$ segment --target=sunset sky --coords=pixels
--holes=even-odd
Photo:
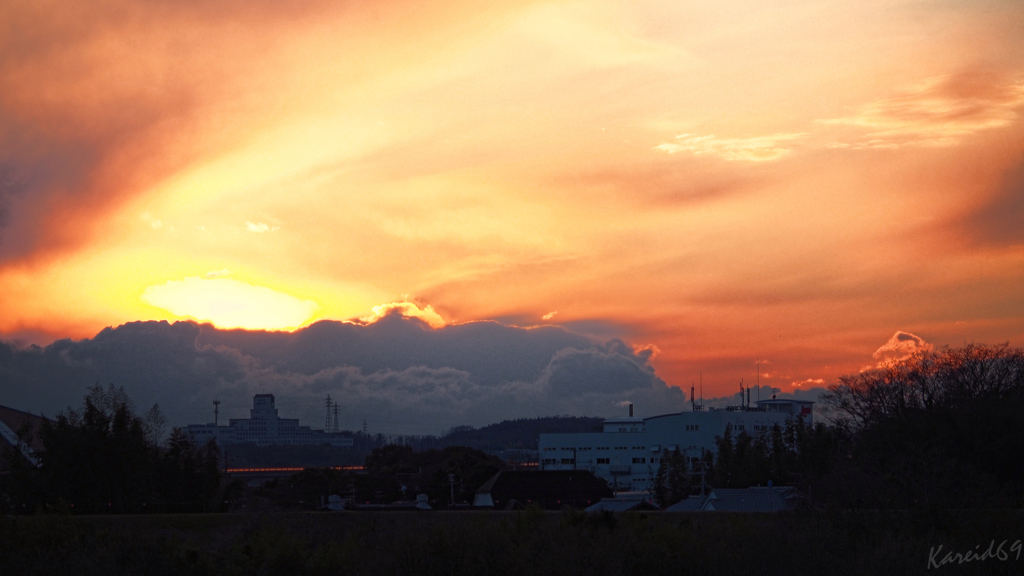
[[[486,320],[519,327],[555,325],[602,342],[617,337],[639,352],[646,348],[659,378],[685,389],[702,377],[706,394],[727,394],[756,379],[786,391],[822,385],[907,350],[968,342],[1024,344],[1024,3],[1014,0],[748,2],[712,1],[463,2],[456,0],[321,2],[242,1],[11,0],[0,5],[0,339],[25,344],[94,337],[103,328],[138,320],[200,320],[222,328],[295,329],[324,319],[373,321],[395,308],[440,327]]]

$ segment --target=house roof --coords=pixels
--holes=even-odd
[[[614,496],[612,491],[604,480],[598,478],[588,471],[575,470],[554,471],[502,471],[496,474],[475,492],[479,495],[489,495],[494,506],[499,507],[512,500],[528,503],[532,502],[554,506],[576,502],[584,503],[595,502],[602,498]]]
[[[750,512],[768,512],[790,510],[794,509],[795,501],[799,494],[794,487],[788,486],[781,487],[754,487],[743,489],[716,489],[709,494],[700,509],[702,511]]]
[[[9,447],[17,447],[18,443],[17,435],[26,425],[32,432],[46,419],[42,417],[5,406],[0,406],[0,450]],[[34,462],[34,450],[41,450],[41,444],[38,438],[33,435],[32,440],[28,447],[22,447],[22,453],[25,457]]]
[[[660,510],[658,507],[643,500],[612,498],[603,498],[598,502],[585,509],[586,512],[597,512],[601,511],[620,512],[635,510]]]
[[[665,508],[665,512],[689,512],[698,511],[703,503],[703,499],[699,496],[695,497],[692,496],[677,503]]]

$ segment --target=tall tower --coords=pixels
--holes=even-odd
[[[340,432],[339,413],[339,407],[337,401],[333,405],[333,425],[332,432],[336,433]]]
[[[334,404],[332,400],[329,395],[328,395],[325,401],[326,415],[325,428],[325,432],[330,432],[333,428],[333,419],[332,408]]]
[[[213,403],[215,407],[214,411],[215,415],[215,425],[216,427],[219,423],[219,406],[220,402],[219,399],[214,399]]]

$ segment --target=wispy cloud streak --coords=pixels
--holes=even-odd
[[[866,104],[853,115],[820,121],[823,125],[852,127],[868,130],[864,135],[849,142],[834,142],[831,147],[847,147],[856,149],[879,148],[899,148],[909,146],[943,147],[956,145],[965,138],[981,131],[1008,126],[1017,119],[1024,104],[1024,82],[997,74],[966,73],[931,78],[893,96]]]
[[[654,148],[669,154],[689,152],[696,156],[707,155],[715,156],[730,161],[766,162],[780,159],[792,153],[793,149],[790,143],[803,135],[799,133],[788,133],[746,138],[720,138],[712,134],[703,136],[686,133],[675,136],[675,141],[660,144]]]

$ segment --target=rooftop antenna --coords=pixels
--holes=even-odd
[[[744,401],[744,391],[743,382],[742,378],[741,378],[739,386],[740,386],[740,393],[739,406],[743,407]]]
[[[700,404],[701,411],[703,411],[703,397],[702,376],[702,372],[699,372],[700,392],[701,403]]]
[[[695,388],[692,382],[691,385],[691,401],[692,411],[697,411],[696,407],[695,396]]]
[[[756,361],[757,371],[757,393],[758,391],[757,398],[759,402],[760,400],[760,395],[759,374],[759,359],[758,357]]]
[[[220,401],[215,396],[215,401],[214,399],[213,403],[215,407],[214,413],[215,411],[215,426],[217,426],[219,422],[219,407]]]

